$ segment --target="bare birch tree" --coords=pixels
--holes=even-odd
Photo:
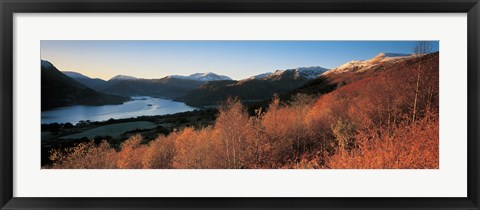
[[[431,53],[433,50],[433,43],[428,41],[418,41],[416,44],[415,48],[414,46],[413,52],[415,55],[419,55]]]
[[[416,45],[413,50],[414,54],[417,56],[430,53],[433,51],[433,43],[428,41],[418,41],[416,44]],[[417,77],[415,92],[415,96],[414,100],[413,109],[412,122],[415,122],[417,109],[417,105],[419,89],[419,84],[420,80],[421,70],[419,69]]]

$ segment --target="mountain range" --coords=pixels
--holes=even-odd
[[[89,77],[73,71],[57,72],[65,76],[60,80],[65,81],[65,77],[76,82],[69,85],[72,86],[82,85],[83,89],[87,88],[98,94],[104,94],[111,97],[115,95],[122,96],[131,96],[142,95],[170,99],[183,102],[192,106],[206,106],[217,105],[231,96],[237,97],[245,103],[260,101],[271,98],[274,94],[285,95],[315,90],[320,91],[329,91],[340,85],[352,82],[356,78],[365,77],[372,73],[402,61],[416,57],[408,54],[388,53],[381,53],[370,59],[359,61],[351,61],[330,70],[319,66],[307,67],[301,67],[293,69],[278,70],[257,75],[241,80],[232,80],[230,77],[209,72],[205,73],[196,73],[188,76],[172,75],[157,79],[141,79],[126,75],[118,75],[106,81],[101,79]],[[46,61],[42,61],[42,82],[44,77],[43,71],[45,62],[51,64]],[[59,75],[50,79],[57,80]],[[65,97],[65,95],[58,95],[58,97]]]
[[[146,95],[155,97],[171,99],[185,95],[188,92],[199,87],[203,84],[210,81],[233,80],[229,77],[215,74],[210,72],[206,73],[198,73],[187,76],[173,75],[161,78],[162,79],[142,79],[126,75],[117,75],[106,81],[98,78],[92,78],[76,72],[68,71],[64,71],[63,73],[76,81],[89,87],[97,91],[110,94],[124,96],[131,96]]]
[[[175,78],[165,77],[164,78],[158,79],[111,79],[107,81],[102,85],[97,87],[96,90],[105,93],[124,96],[149,96],[168,99],[173,99],[177,97],[180,97],[193,90],[201,86],[204,82],[193,80]]]
[[[217,75],[217,74],[210,72],[206,72],[208,73],[198,73],[192,74],[188,76],[175,75],[167,76],[170,78],[184,79],[191,80],[206,82],[211,81],[231,80],[232,80],[230,77],[222,75]]]
[[[184,102],[188,105],[195,106],[201,106],[216,105],[226,100],[229,96],[237,97],[245,103],[261,101],[270,98],[275,94],[284,94],[305,84],[310,80],[315,78],[328,70],[321,67],[305,67],[302,68],[282,70],[278,70],[272,73],[261,74],[247,79],[236,81],[215,81],[209,82],[190,92],[182,97],[176,98],[176,100]]]

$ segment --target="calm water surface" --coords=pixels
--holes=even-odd
[[[42,124],[49,123],[64,123],[68,122],[75,124],[81,120],[100,121],[104,121],[111,118],[115,119],[128,118],[140,116],[146,116],[170,114],[194,110],[196,108],[185,105],[186,104],[169,100],[156,98],[139,96],[140,97],[132,97],[133,100],[120,105],[87,106],[81,105],[63,107],[41,112],[41,120]]]

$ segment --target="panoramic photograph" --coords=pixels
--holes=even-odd
[[[41,45],[40,71],[41,76],[41,169],[439,169],[439,42],[430,40],[398,41],[222,41],[102,40],[42,40]]]

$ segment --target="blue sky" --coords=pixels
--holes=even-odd
[[[327,68],[333,68],[353,60],[363,60],[371,58],[381,52],[398,53],[411,53],[416,41],[142,41],[108,41],[100,40],[96,41],[80,40],[43,40],[41,44],[41,59],[50,61],[59,69],[63,71],[75,71],[96,78],[108,79],[119,74],[128,75],[143,78],[161,78],[172,74],[187,75],[199,72],[212,72],[228,76],[234,79],[243,79],[255,75],[276,70],[310,66],[319,66]],[[439,42],[433,42],[435,52],[439,50]]]

